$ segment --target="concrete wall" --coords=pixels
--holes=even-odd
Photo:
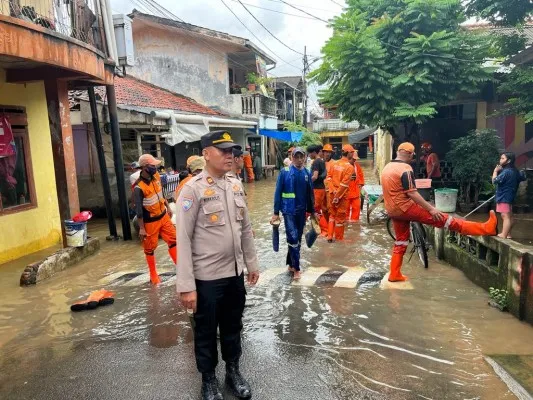
[[[476,237],[464,236],[441,229],[426,227],[430,239],[434,244],[437,257],[462,270],[469,279],[487,291],[491,287],[499,289],[507,289],[509,296],[509,312],[521,319],[533,324],[533,247],[525,246],[513,241],[505,240],[494,237]]]
[[[37,208],[0,216],[0,264],[60,243],[61,239],[61,229],[56,187],[47,106],[43,82],[17,85],[5,83],[5,73],[0,68],[0,104],[26,107],[28,122],[28,129],[33,175],[37,200]]]
[[[135,50],[135,67],[128,69],[128,73],[140,79],[183,95],[188,96],[203,104],[210,106],[217,106],[232,113],[241,113],[240,95],[229,95],[229,68],[226,53],[232,50],[217,43],[208,46],[203,42],[185,34],[181,34],[177,31],[158,27],[149,27],[133,20],[133,34]],[[213,47],[217,48],[217,52],[213,51]]]

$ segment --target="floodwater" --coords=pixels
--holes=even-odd
[[[390,285],[378,283],[387,267],[392,244],[378,210],[369,226],[365,221],[348,226],[345,242],[329,244],[320,237],[312,249],[303,248],[303,279],[295,284],[284,270],[286,245],[283,239],[278,253],[272,252],[270,220],[274,182],[271,178],[246,187],[253,221],[262,273],[259,286],[249,289],[244,321],[242,368],[254,389],[254,399],[510,399],[515,398],[483,358],[493,354],[533,354],[533,328],[488,306],[486,292],[469,281],[459,270],[431,258],[429,270],[424,270],[416,256],[403,267],[410,283]],[[164,244],[156,253],[164,283],[156,288],[147,283],[142,251],[137,243],[104,242],[99,254],[33,287],[19,288],[18,280],[25,264],[40,258],[37,254],[0,267],[0,398],[17,398],[199,399],[199,378],[196,372],[192,347],[192,334],[187,315],[177,302],[171,265]],[[68,305],[101,286],[116,292],[116,304],[89,312],[71,313]],[[105,237],[105,225],[97,220],[89,228],[89,234]],[[368,182],[372,177],[370,166],[364,165]],[[223,382],[223,366],[218,366],[219,379]]]

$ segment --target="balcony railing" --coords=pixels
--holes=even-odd
[[[30,22],[69,37],[79,40],[104,52],[103,41],[103,29],[98,27],[99,23],[97,2],[98,0],[33,0],[29,1],[25,0],[0,0],[0,15],[4,15],[13,17]]]
[[[247,95],[241,95],[242,107],[242,115],[252,115],[257,116],[261,114],[262,115],[276,116],[276,100],[272,98],[259,94],[251,94]]]
[[[354,130],[359,128],[360,126],[359,122],[346,122],[340,119],[331,119],[329,120],[321,120],[313,122],[313,131],[318,132],[331,131],[335,131]]]

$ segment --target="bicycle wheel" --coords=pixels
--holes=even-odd
[[[418,222],[412,222],[411,225],[413,239],[414,245],[421,261],[426,269],[427,269],[429,265],[428,261],[427,246],[425,237],[426,237],[424,229],[422,225]]]
[[[386,222],[387,230],[389,234],[393,240],[396,240],[394,228],[392,221],[393,220],[389,217]]]

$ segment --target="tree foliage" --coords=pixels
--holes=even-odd
[[[463,29],[460,24],[466,20],[460,0],[348,0],[346,11],[332,21],[333,34],[322,50],[324,57],[321,67],[311,74],[311,79],[329,87],[320,93],[321,101],[327,105],[336,105],[345,119],[358,121],[368,125],[390,126],[406,121],[419,124],[435,115],[437,107],[445,104],[462,92],[476,92],[482,83],[490,79],[490,72],[482,67],[482,61],[490,49],[489,42],[486,37]]]
[[[501,140],[496,131],[491,129],[472,130],[467,136],[450,140],[451,150],[446,154],[446,159],[452,163],[453,167],[453,178],[459,182],[461,199],[466,203],[477,203],[481,188],[491,175],[493,170],[499,159],[500,150],[502,146]]]
[[[322,141],[320,135],[316,133],[311,131],[305,127],[297,123],[286,121],[283,126],[289,131],[302,132],[303,134],[301,139],[299,142],[295,142],[290,144],[292,146],[297,146],[305,148],[310,145],[315,144],[322,144]]]
[[[509,28],[514,28],[514,34],[508,32],[504,35],[495,35],[494,40],[495,47],[500,56],[506,57],[514,55],[526,49],[526,38],[523,31],[525,23],[533,16],[533,2],[529,0],[468,0],[466,4],[468,15],[486,19],[497,25]],[[517,65],[511,73],[501,77],[501,84],[498,91],[507,99],[504,109],[500,110],[499,114],[516,115],[523,116],[527,123],[533,121],[533,67],[525,65]]]

